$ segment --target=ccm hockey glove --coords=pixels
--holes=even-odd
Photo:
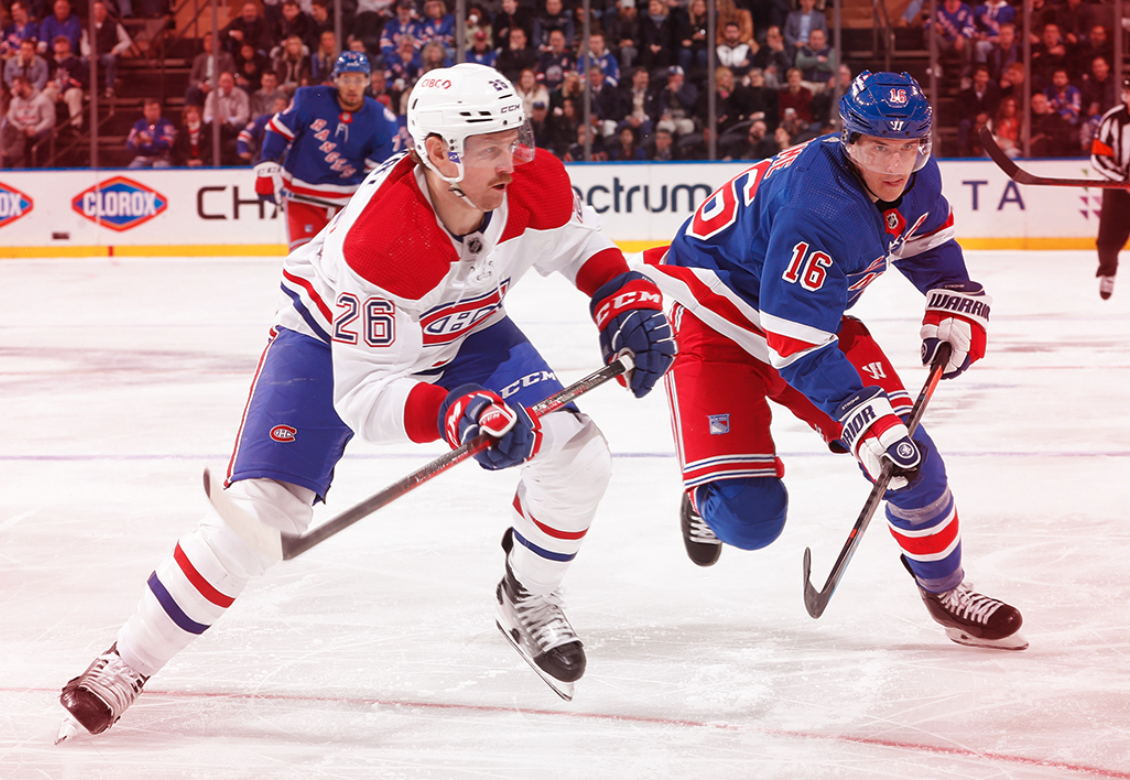
[[[983,357],[986,350],[986,331],[990,313],[991,299],[977,282],[967,281],[948,284],[929,290],[927,294],[926,310],[920,334],[923,341],[921,351],[923,365],[928,366],[932,364],[938,349],[942,343],[949,343],[953,351],[941,377],[946,379],[956,377],[965,371],[970,365]]]
[[[281,195],[282,183],[281,167],[275,162],[265,161],[258,164],[253,168],[256,175],[255,189],[260,201],[281,205],[282,201]]]
[[[894,412],[884,391],[878,387],[868,387],[852,395],[836,408],[835,415],[842,425],[841,440],[857,459],[872,481],[877,480],[880,475],[884,459],[891,461],[896,467],[887,489],[897,490],[907,486],[921,463],[922,455],[917,445],[911,440],[907,427]]]
[[[540,447],[542,436],[538,422],[520,405],[511,408],[499,395],[476,384],[467,384],[450,391],[441,406],[438,417],[439,434],[455,449],[484,432],[495,439],[488,448],[473,455],[482,467],[492,471],[517,465],[533,457]]]
[[[662,309],[662,298],[659,289],[643,274],[632,271],[617,276],[599,288],[593,295],[589,309],[599,330],[600,347],[606,364],[619,357],[626,351],[633,355],[634,367],[626,383],[623,377],[618,377],[619,383],[629,387],[637,399],[645,396],[673,363],[676,350],[672,330]]]

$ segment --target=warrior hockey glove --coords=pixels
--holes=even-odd
[[[943,378],[954,378],[966,370],[970,365],[983,357],[986,349],[986,330],[990,313],[991,299],[977,282],[968,281],[948,284],[928,291],[925,315],[920,333],[922,340],[922,363],[927,366],[932,364],[938,349],[942,343],[950,343],[953,353],[943,371]]]
[[[676,351],[672,330],[662,310],[662,300],[660,290],[641,273],[633,271],[618,276],[601,286],[592,297],[590,311],[600,331],[599,336],[602,353],[606,364],[619,357],[626,351],[633,355],[634,368],[627,383],[621,376],[618,380],[621,384],[629,387],[637,399],[645,396],[672,365]]]
[[[280,167],[276,162],[265,161],[258,164],[253,168],[256,175],[255,189],[260,201],[281,205],[282,176]]]
[[[499,395],[476,384],[465,384],[449,392],[441,406],[438,417],[438,424],[441,436],[455,449],[484,432],[496,440],[486,449],[473,455],[482,467],[493,471],[517,465],[533,457],[540,447],[542,436],[538,422],[520,405],[511,408]]]
[[[897,490],[907,486],[921,462],[922,456],[918,446],[910,439],[907,427],[894,412],[887,396],[880,387],[868,387],[852,395],[836,408],[835,415],[842,425],[841,439],[873,481],[879,477],[884,459],[894,462],[895,470],[887,489]]]

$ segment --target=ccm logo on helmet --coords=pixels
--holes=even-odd
[[[453,83],[447,79],[426,78],[421,80],[418,84],[419,87],[425,88],[450,89]]]
[[[504,113],[511,112],[518,110],[519,106],[518,104],[513,104],[515,105],[504,106],[500,109],[500,113]]]
[[[270,432],[270,437],[275,441],[283,443],[289,443],[295,440],[297,432],[295,428],[287,425],[277,425]]]

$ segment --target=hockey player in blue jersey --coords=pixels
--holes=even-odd
[[[984,355],[990,298],[968,274],[931,148],[932,109],[915,80],[906,74],[864,72],[858,76],[840,102],[842,130],[753,165],[716,191],[679,230],[669,249],[648,250],[643,266],[675,304],[673,311],[680,353],[666,381],[685,491],[681,519],[688,555],[701,566],[716,562],[723,542],[746,550],[766,547],[780,535],[786,519],[787,495],[770,432],[769,399],[783,405],[819,432],[834,451],[853,453],[870,479],[878,475],[885,460],[894,461],[898,475],[886,494],[888,523],[930,614],[957,643],[1016,650],[1028,646],[1017,632],[1023,620],[1016,608],[973,591],[964,580],[958,516],[940,453],[923,427],[910,437],[904,421],[912,404],[893,366],[859,320],[845,314],[871,282],[894,264],[927,298],[921,333],[923,362],[930,365],[942,342],[953,348],[943,376],[955,378]]]
[[[370,170],[399,150],[400,138],[396,117],[384,106],[363,94],[370,81],[370,63],[365,53],[348,51],[338,56],[333,73],[335,87],[315,86],[298,88],[288,109],[277,114],[268,122],[259,162],[255,167],[257,193],[262,200],[285,205],[290,251],[310,241],[346,203]]]

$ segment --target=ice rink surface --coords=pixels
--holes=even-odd
[[[615,454],[613,484],[567,581],[570,617],[588,649],[589,667],[571,704],[559,700],[521,661],[493,625],[493,589],[503,570],[500,546],[516,476],[463,464],[253,584],[221,621],[150,681],[138,703],[107,733],[54,746],[59,688],[112,642],[154,567],[203,514],[202,469],[224,467],[278,294],[279,259],[0,261],[0,776],[3,780],[338,779],[474,780],[811,779],[883,780],[1130,778],[1130,515],[1130,279],[1107,303],[1098,299],[1092,252],[970,252],[970,271],[995,297],[988,357],[962,378],[941,384],[924,421],[944,454],[962,518],[966,569],[977,588],[1020,607],[1031,648],[1016,654],[955,646],[928,617],[881,517],[876,518],[822,619],[812,620],[802,606],[801,558],[806,545],[814,550],[813,580],[822,585],[869,490],[849,457],[829,455],[814,434],[781,412],[773,424],[791,495],[790,522],[774,546],[754,553],[727,548],[715,568],[699,570],[684,555],[676,518],[680,489],[663,394],[637,402],[615,385],[596,389],[580,403],[604,429]],[[567,382],[599,367],[597,341],[584,298],[561,280],[529,276],[508,297],[509,310]],[[926,374],[916,361],[922,297],[894,271],[873,286],[858,309],[916,395]],[[356,441],[340,466],[324,520],[444,452],[442,446],[375,446]]]

